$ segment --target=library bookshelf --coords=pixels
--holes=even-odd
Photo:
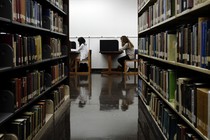
[[[70,139],[70,103],[69,76],[68,72],[69,68],[69,0],[64,0],[2,0],[0,3],[1,6],[0,11],[0,75],[1,76],[0,83],[0,133],[1,139],[28,140],[35,139],[56,139],[61,138],[66,139]],[[62,124],[62,130],[60,125],[60,124]]]
[[[138,37],[139,41],[138,48],[139,52],[138,59],[138,78],[139,100],[139,122],[139,128],[147,129],[153,134],[145,137],[155,137],[160,135],[160,139],[204,139],[210,139],[209,123],[210,117],[209,113],[210,109],[210,86],[209,82],[210,76],[210,65],[209,61],[210,51],[210,18],[208,14],[210,7],[210,0],[138,0]],[[150,125],[145,125],[145,121],[140,121],[145,118],[148,118],[149,115],[153,123]],[[151,125],[154,125],[156,129],[152,129]]]

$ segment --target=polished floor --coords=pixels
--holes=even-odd
[[[137,80],[136,76],[128,76],[124,79],[122,75],[112,75],[110,76],[98,74],[93,74],[90,76],[72,76],[70,81],[71,97],[70,119],[71,127],[71,140],[137,140],[138,130],[138,99],[136,91],[137,85]]]

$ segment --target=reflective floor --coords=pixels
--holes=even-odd
[[[124,79],[122,75],[112,75],[110,76],[98,74],[93,74],[90,76],[72,76],[70,81],[71,97],[71,114],[70,118],[71,122],[71,140],[137,140],[138,126],[138,99],[136,91],[137,85],[137,76],[128,76]]]

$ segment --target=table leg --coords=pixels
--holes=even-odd
[[[110,55],[108,55],[108,74],[111,74],[112,69],[111,71],[112,67],[112,56]]]
[[[108,70],[101,73],[104,74],[120,74],[121,72],[116,71],[112,71],[112,60],[113,62],[112,58],[113,54],[107,54],[108,64]]]

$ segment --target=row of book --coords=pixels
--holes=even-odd
[[[167,31],[166,32],[162,32],[154,35],[150,35],[149,37],[141,38],[139,38],[139,50],[140,54],[143,54],[156,57],[159,58],[171,61],[177,61],[177,42],[176,33],[171,33]]]
[[[63,0],[50,0],[51,3],[58,7],[62,10],[63,10]]]
[[[175,95],[175,106],[178,112],[184,116],[199,130],[206,136],[209,138],[210,138],[210,134],[208,130],[210,123],[209,124],[210,117],[208,113],[210,110],[209,101],[210,103],[210,94],[209,96],[210,90],[210,85],[207,83],[200,82],[194,79],[185,77],[181,77],[177,79],[177,91]]]
[[[13,78],[7,81],[1,81],[1,83],[3,86],[2,85],[1,90],[7,90],[11,91],[14,97],[14,110],[19,108],[31,100],[35,97],[39,95],[46,87],[45,86],[45,78],[44,80],[45,71],[39,71],[35,70],[37,71],[30,72],[25,75],[26,76],[15,78]]]
[[[46,118],[47,114],[53,114],[64,101],[65,100],[64,96],[67,95],[69,95],[69,90],[68,85],[61,85],[55,90],[50,93],[50,96],[37,102],[29,109],[28,109],[19,115],[20,116],[10,121],[8,125],[6,127],[6,132],[9,133],[15,134],[19,140],[29,140],[33,139],[33,138],[45,124],[46,122]]]
[[[27,24],[33,25],[38,27],[42,27],[42,5],[36,1],[32,0],[12,0],[12,20],[15,21],[22,23]]]
[[[150,63],[147,62],[149,61],[144,61],[143,59],[139,58],[138,70],[138,74],[139,72],[145,80],[149,82],[149,73],[150,75],[149,71],[150,67]]]
[[[172,111],[170,109],[157,95],[150,90],[147,91],[148,96],[150,96],[149,105],[149,110],[151,114],[154,118],[163,133],[168,140],[172,140],[177,139],[175,140],[189,139],[198,139],[200,138],[196,133],[192,131],[192,129],[187,126],[187,125],[180,121],[177,115]]]
[[[53,31],[63,33],[63,17],[59,16],[58,13],[57,13],[50,9],[44,9],[43,12],[43,18],[51,24],[47,24],[42,27],[52,30],[50,31]]]
[[[175,31],[167,31],[163,32],[143,38],[139,38],[139,51],[140,53],[159,58],[166,60],[178,62],[191,65],[196,66],[203,68],[210,69],[210,64],[209,60],[210,52],[210,20],[206,17],[199,17],[197,23],[193,24],[182,25],[182,26]]]
[[[62,85],[60,86],[55,90],[50,93],[47,97],[48,98],[52,100],[53,102],[53,110],[56,111],[62,104],[65,100],[65,96],[68,95],[69,95],[69,86],[67,85]]]
[[[170,102],[174,102],[176,86],[176,71],[171,69],[163,69],[159,67],[152,65],[150,67],[150,75],[149,80],[150,78],[150,83],[155,89],[161,93],[164,98]]]
[[[154,3],[154,5],[149,6],[149,8],[140,16],[138,18],[139,31],[141,31],[148,28],[153,26],[154,25],[167,19],[175,15],[175,1],[173,0],[156,0],[158,1]]]
[[[146,61],[142,61],[141,59],[140,64],[140,69],[141,70],[140,72],[142,76],[142,77],[146,77],[148,78],[144,80],[146,80],[159,92],[161,93],[164,98],[170,102],[173,102],[175,98],[176,82],[176,71],[171,69],[164,69],[160,67],[150,64]]]
[[[49,57],[45,57],[47,58],[51,57],[49,58],[60,57],[62,55],[62,51],[61,47],[63,47],[61,44],[61,39],[57,38],[47,37],[43,37],[43,41],[42,45],[43,43],[42,47],[44,44],[46,48],[44,48],[44,49],[48,48],[50,51],[50,55]],[[42,55],[45,55],[43,52]],[[43,48],[42,49],[43,51]]]
[[[60,57],[62,55],[61,50],[61,43],[60,39],[53,38],[47,37],[43,37],[43,39],[40,35],[34,36],[25,36],[17,34],[2,33],[1,35],[0,33],[0,46],[2,46],[2,50],[6,53],[0,57],[3,59],[0,64],[1,67],[8,66],[8,63],[12,65],[12,66],[16,66],[28,64],[40,61],[44,58]],[[47,53],[46,50],[49,51],[50,55],[46,56]],[[7,63],[5,60],[8,57]]]
[[[150,84],[150,86],[154,88],[162,97],[166,99],[166,101],[171,103],[174,104],[174,109],[176,109],[179,114],[184,116],[187,120],[192,123],[192,125],[196,128],[207,137],[210,138],[210,134],[208,131],[208,127],[210,127],[209,119],[210,117],[208,113],[210,110],[209,101],[210,103],[210,94],[209,96],[210,90],[210,86],[208,83],[202,82],[201,83],[199,79],[193,78],[181,77],[177,77],[176,71],[168,69],[164,69],[157,66],[153,65],[150,64],[150,66],[146,65],[144,65],[149,63],[146,61],[148,63],[144,63],[140,66],[144,66],[147,71],[146,73],[142,72],[140,73],[143,75],[147,74],[148,72],[149,80],[147,80]],[[141,80],[139,85],[141,90],[144,91],[146,90],[144,81],[143,83]],[[149,102],[149,98],[148,95],[143,94],[147,103]]]
[[[138,9],[140,9],[150,0],[139,0],[137,1],[138,5]]]
[[[176,8],[176,14],[178,14],[190,8],[192,8],[198,6],[198,5],[203,3],[209,0],[174,0],[176,1],[175,5],[177,5]]]
[[[184,1],[180,0],[174,0],[177,6],[176,10],[178,11],[175,13],[180,13],[185,10],[189,7],[195,6],[202,3],[206,1],[207,0],[182,0]],[[140,8],[142,8],[145,4],[146,3],[151,0],[138,0],[139,9]],[[164,8],[165,3],[166,5],[168,1],[166,0],[160,0],[159,3],[163,5]]]
[[[23,140],[32,139],[35,135],[41,128],[45,123],[46,121],[46,106],[48,105],[46,100],[41,100],[32,106],[28,111],[24,112],[17,118],[11,121],[7,126],[8,127],[7,130],[8,133],[12,133],[16,135],[19,140]]]
[[[1,81],[1,85],[4,85],[1,87],[1,91],[6,90],[12,92],[7,94],[12,94],[13,99],[10,100],[14,100],[13,102],[14,106],[12,110],[13,111],[21,107],[37,96],[39,96],[44,90],[57,82],[62,79],[66,75],[65,70],[64,63],[61,63],[50,67],[50,72],[44,71],[46,70],[40,70],[42,71],[35,70],[32,72],[27,72],[25,76],[13,78],[7,81]],[[6,103],[5,106],[7,105]]]
[[[198,4],[203,3],[207,0],[198,1],[194,0],[157,0],[153,5],[149,6],[147,10],[140,16],[138,18],[139,29],[137,30],[141,31],[153,26],[159,23],[184,11],[198,5]]]
[[[51,30],[52,31],[63,33],[63,17],[59,16],[60,15],[56,12],[50,9],[45,9],[41,4],[34,0],[13,0],[12,3],[12,20],[15,21],[25,24],[28,24],[39,27],[43,27]],[[61,0],[57,1],[53,2],[58,7],[63,9],[63,3]],[[50,22],[50,27],[49,25]]]
[[[60,80],[61,79],[65,76],[65,67],[64,63],[62,63],[55,65],[51,66],[51,71],[52,79],[51,83],[53,84]]]

